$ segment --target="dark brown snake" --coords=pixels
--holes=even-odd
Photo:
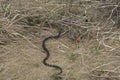
[[[54,36],[50,36],[45,38],[42,43],[42,47],[46,54],[46,56],[43,60],[43,64],[46,66],[51,67],[58,69],[59,69],[59,73],[56,74],[58,78],[62,79],[61,78],[59,75],[62,73],[62,68],[56,65],[53,65],[49,63],[47,63],[48,58],[49,60],[50,55],[49,51],[46,46],[46,42],[51,39],[58,39],[60,36],[62,32],[61,28],[58,34]]]

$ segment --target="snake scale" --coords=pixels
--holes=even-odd
[[[43,60],[43,64],[46,66],[51,67],[58,69],[59,69],[59,71],[56,75],[58,76],[59,75],[62,73],[62,68],[56,65],[54,65],[47,63],[48,58],[49,60],[50,55],[49,51],[46,46],[46,42],[51,39],[58,39],[60,36],[62,32],[62,30],[60,29],[58,34],[54,36],[50,36],[45,38],[42,43],[42,47],[46,54],[46,56]],[[59,78],[61,78],[60,76]]]

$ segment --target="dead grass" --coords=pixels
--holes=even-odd
[[[55,0],[51,1],[43,0],[21,0],[15,1],[17,0],[13,0],[9,2],[1,1],[3,7],[0,7],[0,11],[2,11],[0,14],[0,80],[53,80],[52,76],[57,70],[47,67],[42,64],[42,60],[44,59],[45,55],[42,49],[41,44],[43,39],[49,35],[53,35],[57,33],[56,28],[57,30],[61,27],[65,31],[69,30],[69,32],[63,36],[58,40],[51,40],[47,42],[47,46],[50,50],[51,56],[48,62],[61,66],[63,70],[63,75],[62,73],[63,80],[119,80],[120,78],[120,37],[119,20],[116,19],[120,14],[115,14],[119,7],[119,3],[117,4],[113,3],[112,5],[110,1],[106,2],[111,6],[107,13],[105,12],[108,8],[108,6],[98,1],[84,1],[80,0],[80,3],[78,4],[77,0],[71,6],[70,2],[65,3],[55,2]],[[79,49],[74,42],[77,40],[77,45],[79,45]]]

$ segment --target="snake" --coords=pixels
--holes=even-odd
[[[59,66],[48,63],[47,62],[48,58],[49,60],[50,54],[50,53],[46,46],[46,42],[51,39],[57,39],[61,36],[62,30],[60,29],[58,34],[54,36],[50,36],[45,38],[42,43],[42,47],[45,52],[46,55],[42,62],[43,62],[44,65],[50,67],[52,67],[59,70],[59,72],[55,75],[59,75],[63,72],[61,67],[59,67]],[[59,78],[61,78],[60,76]]]

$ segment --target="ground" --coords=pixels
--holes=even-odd
[[[1,35],[0,42],[1,40],[0,47],[0,80],[53,80],[53,77],[51,77],[57,70],[48,67],[44,65],[43,65],[42,61],[46,55],[45,54],[44,50],[42,48],[41,44],[44,38],[50,35],[56,35],[54,34],[58,33],[51,29],[34,28],[34,29],[30,27],[16,26],[12,26],[11,30],[10,27],[8,31],[3,31],[5,30],[1,29]],[[47,47],[50,51],[51,56],[49,60],[48,61],[49,63],[58,65],[62,67],[63,71],[62,75],[63,79],[74,80],[119,80],[120,74],[120,58],[119,51],[117,51],[116,50],[119,50],[120,47],[116,48],[115,51],[113,50],[109,51],[102,46],[100,46],[100,49],[95,49],[98,44],[98,43],[95,39],[90,40],[86,40],[80,41],[79,46],[81,47],[77,48],[76,46],[73,41],[72,41],[68,39],[64,36],[63,35],[60,39],[56,40],[49,40],[47,43]],[[107,42],[114,46],[120,44],[120,42],[118,41],[114,41],[108,40]]]
[[[63,69],[63,73],[60,76],[65,80],[120,80],[120,27],[119,20],[120,12],[119,0],[61,0],[0,0],[0,80],[55,80],[55,74],[59,71],[56,69],[45,66],[42,62],[46,55],[44,50],[42,48],[42,41],[47,37],[51,35],[56,35],[60,27],[65,31],[71,32],[63,35],[58,39],[54,39],[50,40],[46,43],[48,48],[50,52],[50,57],[47,63],[54,64],[59,66]]]

